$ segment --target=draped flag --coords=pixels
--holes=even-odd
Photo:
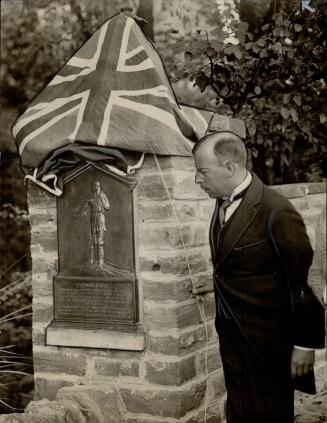
[[[32,171],[37,179],[37,170],[54,151],[75,143],[142,152],[150,152],[165,155],[190,155],[194,142],[204,135],[213,113],[185,106],[178,105],[159,55],[153,45],[144,35],[134,19],[128,14],[121,13],[107,20],[70,59],[34,100],[13,127],[13,133],[21,159],[22,165],[26,172]],[[49,176],[44,177],[49,181]]]

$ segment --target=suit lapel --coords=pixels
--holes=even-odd
[[[225,259],[237,243],[253,221],[257,213],[256,206],[260,201],[261,199],[263,184],[257,176],[253,173],[253,178],[250,186],[242,202],[231,218],[231,222],[228,222],[228,227],[222,240],[221,241],[221,245],[217,254],[218,263],[221,264]]]

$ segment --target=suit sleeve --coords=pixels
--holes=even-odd
[[[314,295],[307,282],[309,268],[311,264],[313,253],[303,220],[299,213],[291,206],[278,211],[275,215],[273,223],[273,232],[280,254],[288,281],[292,303],[293,315],[294,345],[310,348],[324,348],[325,340],[325,332],[324,328],[325,322],[324,309]]]

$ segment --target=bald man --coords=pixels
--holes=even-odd
[[[312,251],[302,218],[287,199],[263,184],[257,176],[246,169],[247,157],[245,145],[237,135],[229,132],[218,132],[205,137],[196,144],[193,150],[197,171],[195,181],[212,198],[216,199],[216,207],[212,218],[209,235],[214,272],[213,277],[216,306],[216,328],[218,335],[227,391],[227,423],[291,423],[294,419],[294,387],[311,393],[315,391],[313,370],[314,360],[314,348],[324,348],[324,311],[307,286],[307,276],[312,257]],[[204,293],[198,290],[195,294]]]

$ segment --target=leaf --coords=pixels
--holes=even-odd
[[[298,94],[296,94],[293,98],[294,101],[296,105],[301,106],[301,96]]]
[[[243,55],[239,47],[234,45],[225,49],[225,52],[227,55],[232,54],[239,60],[242,59]]]
[[[255,135],[256,131],[257,127],[256,129],[256,124],[254,120],[252,119],[251,119],[248,129],[249,136],[252,137]]]
[[[281,55],[282,53],[282,46],[280,42],[275,43],[272,47],[273,51],[277,52],[276,53]]]
[[[216,37],[217,39],[222,40],[224,36],[224,33],[220,27],[217,27],[215,28],[211,31],[210,32],[211,35]]]
[[[291,48],[287,53],[287,55],[289,59],[293,59],[294,57],[294,52]]]
[[[290,115],[290,111],[289,109],[285,107],[281,107],[281,112],[280,112],[282,116],[284,119],[288,119],[288,118]]]
[[[249,24],[247,22],[241,21],[238,26],[237,30],[243,33],[246,33],[247,32],[249,28]]]
[[[254,91],[256,95],[259,95],[261,93],[261,89],[260,86],[256,85],[258,86],[255,86]]]
[[[252,48],[253,44],[252,42],[249,42],[245,44],[245,49],[248,50]]]
[[[253,41],[254,37],[254,36],[251,32],[247,32],[247,34],[246,34],[249,40],[252,41]]]
[[[302,26],[299,24],[295,24],[294,27],[295,32],[300,32],[302,30]]]
[[[283,97],[283,104],[285,104],[285,105],[289,103],[290,99],[290,94],[284,94]]]
[[[260,52],[260,58],[263,58],[268,57],[267,49],[262,49]]]
[[[327,119],[326,114],[324,113],[320,113],[319,117],[320,121],[321,125],[322,124],[326,123]]]
[[[257,44],[261,47],[265,47],[266,43],[266,40],[264,38],[260,38],[257,42]]]
[[[298,120],[298,113],[296,109],[292,108],[291,107],[290,112],[293,122],[297,122]]]

